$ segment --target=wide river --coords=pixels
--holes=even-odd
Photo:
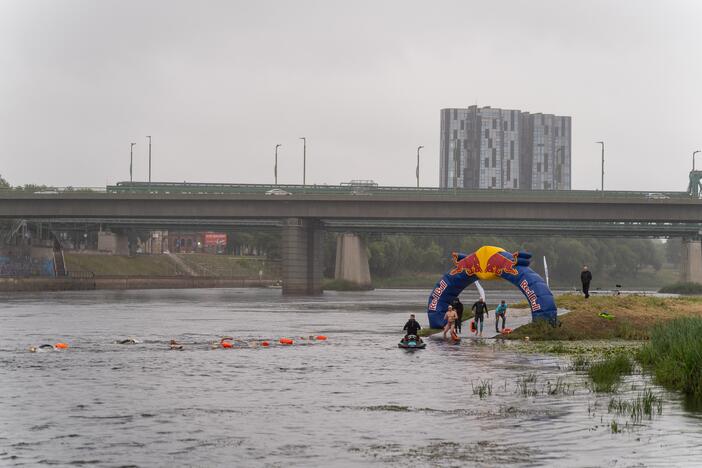
[[[647,386],[664,399],[662,414],[636,421],[607,411],[611,396],[591,393],[586,375],[570,370],[570,358],[517,351],[515,346],[467,339],[454,346],[432,337],[424,351],[408,352],[396,348],[402,326],[411,310],[425,326],[426,291],[384,290],[365,293],[327,293],[321,298],[283,298],[277,289],[106,291],[4,295],[0,312],[0,466],[72,465],[127,466],[503,466],[702,466],[702,422],[699,414],[686,411],[678,395],[665,392],[640,374],[627,378],[617,397],[632,400]],[[328,341],[264,348],[255,345],[262,340],[317,335],[328,335]],[[58,352],[28,353],[29,345],[66,341],[71,348]],[[242,340],[238,349],[210,349],[210,342],[226,334]],[[172,337],[186,344],[184,351],[169,351],[167,343]],[[517,299],[516,294],[489,293],[488,299]],[[118,345],[116,339],[135,336],[140,344]],[[619,433],[612,433],[611,421],[617,422]],[[481,383],[485,391],[482,399],[477,393]]]

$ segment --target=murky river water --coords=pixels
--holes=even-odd
[[[628,418],[607,413],[608,394],[597,396],[587,389],[585,376],[569,370],[569,358],[515,352],[511,346],[465,339],[458,347],[431,338],[426,350],[410,353],[395,347],[408,311],[415,311],[424,325],[425,291],[378,291],[366,293],[326,293],[323,298],[286,299],[276,290],[164,290],[4,295],[0,313],[0,465],[199,466],[351,466],[379,465],[454,466],[486,465],[557,466],[693,466],[702,464],[702,423],[700,416],[684,411],[678,397],[653,386],[642,376],[629,377],[620,396],[634,398],[646,384],[664,398],[662,413],[613,435],[610,425],[614,418],[624,427]],[[226,334],[247,340],[327,334],[329,341],[285,347],[210,350],[209,341]],[[72,346],[65,352],[28,353],[28,345],[66,341]],[[186,351],[168,351],[166,342],[173,337],[186,344]],[[483,381],[491,383],[491,393],[481,398],[472,391]],[[131,335],[144,343],[118,346],[113,340]],[[567,388],[549,395],[547,384],[554,385],[560,376]],[[527,378],[533,391],[521,392],[517,380]]]

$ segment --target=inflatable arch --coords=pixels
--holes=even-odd
[[[430,327],[435,328],[442,328],[445,324],[444,316],[448,307],[459,294],[468,286],[478,280],[490,280],[501,278],[510,282],[520,289],[527,299],[532,312],[532,320],[544,319],[555,325],[557,314],[557,308],[552,294],[546,282],[535,272],[529,266],[532,255],[524,251],[512,254],[499,247],[491,246],[483,246],[472,254],[468,255],[453,252],[454,267],[437,282],[429,298],[427,311]]]

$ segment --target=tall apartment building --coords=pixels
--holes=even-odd
[[[441,110],[440,167],[440,187],[552,190],[571,190],[571,117],[484,107],[471,106],[467,108],[449,108]]]

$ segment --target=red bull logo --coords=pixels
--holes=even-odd
[[[460,260],[457,260],[457,256],[454,252],[453,256],[454,260],[454,268],[450,271],[450,275],[456,275],[465,272],[469,276],[473,276],[482,271],[479,258],[475,253],[469,255]]]
[[[435,311],[437,308],[439,298],[448,285],[442,278],[439,284],[432,293],[431,297],[431,301],[429,305],[429,310]]]
[[[537,301],[537,296],[535,292],[529,288],[527,280],[522,280],[519,285],[522,290],[528,299],[531,309],[532,313],[541,309],[541,307]]]
[[[503,274],[517,275],[518,273],[515,267],[517,263],[517,255],[513,253],[513,260],[511,260],[505,256],[501,252],[497,252],[487,259],[485,270],[486,273],[492,273],[497,276],[501,276]]]

